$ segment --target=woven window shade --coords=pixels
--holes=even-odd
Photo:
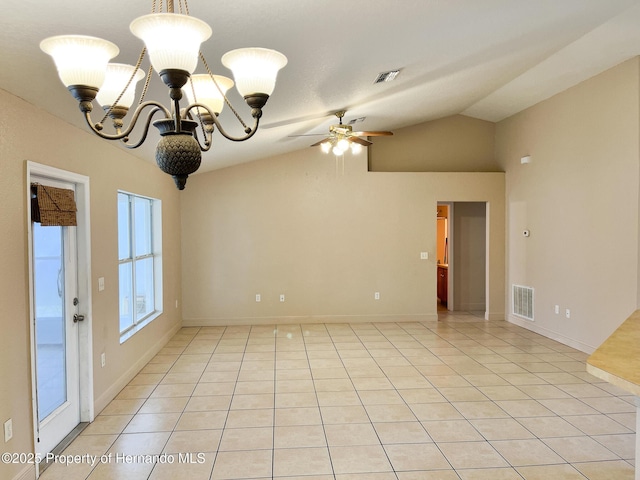
[[[41,223],[42,226],[77,226],[76,215],[77,210],[73,190],[59,188],[42,185],[34,182],[31,186],[32,198],[31,202],[32,216],[32,221]]]

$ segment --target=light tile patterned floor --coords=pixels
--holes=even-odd
[[[361,480],[525,480],[551,479],[630,480],[634,478],[635,412],[632,396],[585,373],[585,354],[506,322],[487,322],[471,314],[444,314],[439,322],[409,323],[246,326],[183,328],[63,453],[98,456],[96,463],[52,464],[41,479],[151,479],[227,480],[236,479]]]

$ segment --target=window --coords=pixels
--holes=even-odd
[[[162,276],[161,253],[161,201],[123,192],[118,192],[118,245],[119,267],[119,316],[121,343],[162,313]]]

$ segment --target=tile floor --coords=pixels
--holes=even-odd
[[[551,479],[630,480],[634,478],[635,410],[632,396],[585,373],[586,354],[506,322],[487,322],[472,314],[447,314],[440,322],[361,324],[335,324],[183,328],[63,453],[67,455],[97,455],[95,464],[85,461],[66,466],[56,462],[42,475],[43,480],[65,479],[159,479],[418,480],[525,480]]]

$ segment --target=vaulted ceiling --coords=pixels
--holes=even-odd
[[[265,107],[260,130],[248,142],[233,143],[216,134],[211,152],[203,154],[202,172],[305,148],[322,137],[293,135],[325,134],[334,121],[333,111],[347,109],[346,121],[364,117],[354,130],[393,130],[458,113],[497,122],[640,53],[640,0],[352,0],[348,1],[272,0],[190,0],[190,14],[207,22],[213,28],[213,35],[201,48],[213,72],[231,76],[219,61],[222,54],[231,49],[249,46],[261,46],[282,51],[290,62],[279,74],[276,90]],[[76,103],[58,79],[52,59],[38,49],[41,38],[70,32],[106,38],[121,47],[117,62],[134,64],[143,44],[128,29],[132,19],[151,12],[151,3],[146,0],[112,0],[108,2],[23,0],[19,2],[0,1],[0,49],[2,57],[0,87],[88,132]],[[144,146],[132,153],[153,162],[157,134],[154,130]],[[228,96],[244,119],[251,120],[249,109],[235,91]],[[158,78],[147,97],[163,101],[168,100],[165,87]],[[378,73],[399,68],[395,82],[373,84]],[[220,117],[231,133],[241,133],[227,108]]]

